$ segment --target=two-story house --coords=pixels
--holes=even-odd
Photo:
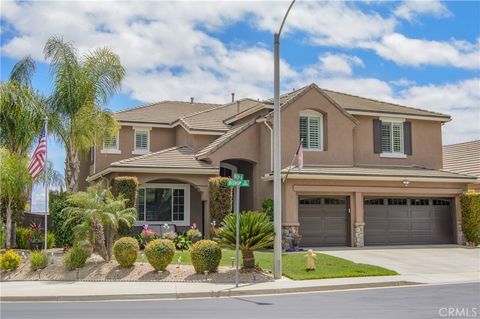
[[[282,223],[284,227],[298,226],[304,246],[358,246],[369,245],[461,243],[461,238],[459,195],[476,179],[470,176],[442,171],[442,149],[441,126],[451,120],[448,115],[321,89],[313,84],[281,96],[282,150],[283,183]],[[180,102],[162,102],[118,112],[114,114],[121,125],[120,133],[93,150],[89,160],[82,162],[82,171],[85,181],[89,183],[122,175],[137,176],[141,184],[137,198],[138,224],[176,224],[180,229],[195,223],[208,233],[209,217],[208,179],[213,176],[231,176],[234,172],[243,173],[251,182],[251,187],[241,189],[241,210],[261,209],[263,199],[273,197],[272,158],[273,101],[267,100],[243,99],[222,105]],[[304,164],[302,169],[291,163],[300,140],[303,144]]]

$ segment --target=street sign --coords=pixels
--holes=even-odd
[[[227,186],[232,187],[250,187],[250,180],[234,180],[232,179],[227,181]]]
[[[241,180],[240,187],[250,187],[250,180]]]
[[[244,174],[236,173],[233,175],[233,179],[236,180],[243,180],[244,178]]]

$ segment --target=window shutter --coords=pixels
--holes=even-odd
[[[136,137],[136,142],[135,149],[140,150],[147,150],[148,148],[148,132],[138,131],[136,133],[135,139]]]
[[[411,122],[407,121],[403,123],[404,143],[404,153],[407,155],[412,155],[412,139],[411,126]]]
[[[320,123],[319,118],[309,118],[309,148],[314,149],[319,149],[320,145],[319,134],[320,127]]]
[[[374,153],[378,154],[382,153],[382,137],[381,133],[382,129],[382,123],[380,120],[376,119],[374,119],[373,122],[373,137],[374,149]]]
[[[300,117],[299,127],[300,135],[300,140],[303,140],[302,145],[304,148],[308,148],[309,143],[308,132],[308,117]]]

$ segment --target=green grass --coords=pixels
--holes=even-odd
[[[284,253],[282,256],[283,275],[294,280],[322,279],[331,278],[353,277],[376,276],[399,275],[394,271],[373,265],[356,263],[348,260],[316,252],[316,270],[312,271],[306,271],[306,252],[297,252],[295,253]],[[265,270],[273,271],[273,253],[269,251],[255,252],[255,261],[258,266]],[[231,257],[235,257],[235,251],[229,250],[222,250],[221,266],[231,266]],[[175,264],[178,262],[180,256],[182,264],[191,264],[190,257],[188,251],[176,253],[171,263]],[[142,261],[140,256],[138,261]],[[240,262],[241,260],[241,252],[240,254]]]

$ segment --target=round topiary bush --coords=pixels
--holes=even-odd
[[[216,272],[220,263],[221,258],[222,254],[220,246],[216,242],[209,240],[200,240],[193,245],[190,249],[190,253],[191,261],[197,273],[204,273],[204,271]]]
[[[0,255],[0,269],[5,270],[13,270],[17,269],[20,264],[22,260],[22,257],[18,254],[12,250],[7,250],[5,253]]]
[[[76,245],[66,253],[63,260],[64,264],[65,267],[69,270],[73,270],[77,268],[80,268],[84,266],[89,256],[88,252],[84,249],[77,245]]]
[[[120,266],[126,268],[133,266],[136,260],[138,255],[139,247],[138,243],[136,239],[131,237],[122,237],[116,241],[113,247],[113,253],[115,258]]]
[[[145,249],[145,255],[148,261],[153,268],[157,271],[163,271],[171,262],[174,256],[175,252],[175,246],[171,240],[163,239],[157,239],[148,243]]]

